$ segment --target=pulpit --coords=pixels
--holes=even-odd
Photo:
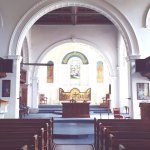
[[[65,118],[88,118],[90,117],[89,110],[89,104],[91,103],[62,103],[63,107],[62,106],[63,110],[62,117]]]
[[[7,111],[7,107],[8,101],[0,99],[0,118],[4,118],[4,115]]]
[[[140,106],[141,114],[141,119],[150,119],[150,103],[140,103],[139,108]]]

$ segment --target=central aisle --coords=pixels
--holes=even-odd
[[[53,150],[94,150],[94,119],[86,118],[55,118],[54,121],[54,128],[53,135],[54,139],[53,141],[55,146],[54,146]]]
[[[53,150],[94,150],[93,146],[91,145],[56,145],[56,148],[55,146]]]
[[[54,140],[54,144],[67,145],[94,145],[94,119],[89,119],[91,118],[86,119],[82,118],[55,118],[54,121],[54,129],[53,134]]]

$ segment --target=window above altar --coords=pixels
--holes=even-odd
[[[68,53],[65,55],[64,56],[62,60],[62,65],[63,71],[61,71],[61,72],[66,75],[62,77],[66,78],[64,79],[66,80],[63,80],[65,85],[67,84],[72,86],[77,85],[81,86],[82,85],[88,85],[87,80],[88,82],[88,75],[87,77],[88,72],[88,68],[89,62],[86,55],[81,52],[80,52],[76,50],[77,51],[72,51]],[[85,73],[86,75],[86,76],[84,75]]]
[[[80,59],[76,57],[72,57],[69,61],[70,69],[70,79],[72,79],[79,80],[80,78],[81,72],[80,74],[81,65],[82,63]]]

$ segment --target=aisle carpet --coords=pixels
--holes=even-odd
[[[54,143],[57,144],[72,144],[76,145],[85,144],[94,144],[94,119],[87,118],[89,119],[83,118],[67,118],[69,119],[61,118],[55,118],[54,121]]]
[[[56,147],[52,150],[93,150],[93,149],[92,145],[56,145]]]

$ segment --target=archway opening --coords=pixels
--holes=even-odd
[[[111,59],[113,59],[113,58],[109,57],[109,55],[107,56],[108,53],[110,52],[107,52],[103,55],[108,57],[107,59],[109,59],[109,61],[111,62]],[[36,62],[38,62],[40,57],[40,56],[36,57],[33,60]],[[46,49],[46,47],[42,48],[40,46],[39,48],[41,48],[42,51],[44,51]],[[53,43],[49,43],[49,45],[51,45],[57,41],[53,41]],[[117,48],[118,45],[116,44],[116,47],[115,48],[116,48],[116,53],[118,49]],[[74,35],[70,35],[71,37],[74,37]],[[116,27],[113,27],[116,30],[117,30]],[[32,31],[31,32],[33,31],[34,32],[35,30],[33,29],[33,30],[31,29]],[[113,75],[116,75],[116,70],[115,73]],[[42,52],[40,52],[40,55],[42,54]],[[113,68],[115,65],[113,66],[112,69],[115,69]],[[34,27],[38,29],[38,27]],[[116,66],[117,66],[117,62],[116,62]],[[118,32],[116,32],[118,34]],[[69,37],[69,38],[71,38]],[[129,44],[129,45],[131,45]],[[78,5],[78,4],[77,4]],[[89,29],[89,28],[88,28]],[[116,36],[117,37],[117,36]],[[48,46],[48,45],[47,45]],[[125,46],[126,47],[126,46]],[[127,51],[127,50],[126,51]],[[110,59],[109,58],[110,58]],[[32,94],[33,94],[33,93]]]
[[[102,98],[106,96],[106,94],[109,94],[109,86],[111,83],[111,76],[109,63],[107,61],[99,51],[93,47],[89,45],[83,43],[73,42],[69,42],[59,45],[47,52],[47,54],[42,58],[41,63],[46,63],[50,61],[54,62],[53,75],[53,82],[50,83],[46,81],[49,77],[47,73],[49,68],[45,67],[39,67],[38,70],[37,75],[39,79],[39,92],[40,94],[44,94],[48,99],[48,104],[60,104],[63,102],[59,100],[58,89],[62,88],[64,91],[68,92],[72,90],[73,88],[77,88],[81,91],[86,91],[90,87],[92,92],[91,95],[90,103],[93,104],[98,105],[102,102]],[[99,70],[98,62],[103,62],[102,69],[103,70]],[[68,61],[64,65],[63,61],[67,58],[64,56],[67,56]],[[85,56],[87,61],[88,59],[88,63],[83,64],[85,57],[84,59]],[[85,98],[81,97],[80,101],[83,101],[84,99]],[[70,100],[66,98],[66,102]]]

